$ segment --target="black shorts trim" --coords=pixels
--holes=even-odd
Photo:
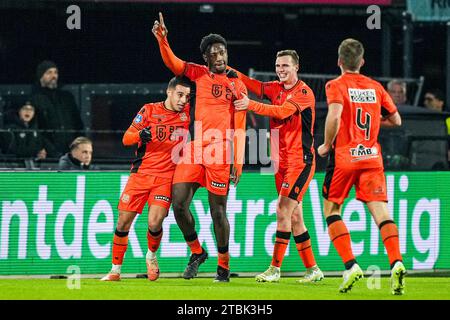
[[[302,171],[293,186],[288,196],[290,198],[297,201],[299,195],[306,183],[311,172],[312,166],[312,164],[307,164]]]

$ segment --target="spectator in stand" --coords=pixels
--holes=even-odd
[[[425,108],[439,112],[442,112],[446,110],[444,110],[445,98],[444,94],[441,90],[437,89],[431,89],[427,91],[426,92],[424,98],[424,104]],[[450,118],[449,116],[446,120],[447,129],[448,137],[448,141],[449,147],[448,152],[448,156],[447,160],[450,165]]]
[[[59,170],[100,170],[97,166],[91,164],[92,161],[93,147],[92,141],[89,138],[80,136],[75,139],[70,145],[70,151],[61,157],[58,164]]]
[[[387,90],[392,99],[395,104],[395,105],[406,104],[407,104],[407,86],[406,82],[401,80],[395,79],[392,80],[387,83]]]
[[[445,100],[444,95],[442,91],[438,89],[433,89],[426,91],[424,98],[424,105],[427,109],[441,112],[444,111],[444,102]]]
[[[48,139],[55,147],[60,156],[67,151],[67,147],[79,133],[68,132],[65,130],[82,130],[83,126],[78,108],[76,104],[74,96],[70,92],[62,90],[58,87],[58,83],[59,75],[57,66],[54,62],[45,60],[39,64],[36,71],[37,82],[33,88],[32,102],[36,109],[36,114],[39,126],[39,128],[46,130],[59,130],[55,132],[50,132],[45,134]]]
[[[36,161],[39,161],[55,155],[55,151],[54,148],[48,140],[39,132],[37,124],[35,120],[35,107],[27,100],[19,109],[12,123],[6,125],[5,128],[9,130],[2,136],[2,148],[5,153],[14,155],[19,158],[30,158]]]

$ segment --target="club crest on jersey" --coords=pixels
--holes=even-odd
[[[180,120],[182,121],[186,121],[187,120],[187,116],[185,112],[181,112],[179,116],[180,116]]]
[[[127,194],[123,194],[122,199],[121,198],[122,202],[127,203],[129,202],[130,198],[131,197]]]
[[[160,125],[156,126],[156,136],[159,141],[161,141],[165,140],[167,134],[166,133],[166,126],[164,125]]]
[[[350,151],[351,156],[357,159],[355,159],[351,161],[356,161],[363,160],[369,158],[377,157],[378,155],[378,150],[375,146],[371,148],[365,147],[364,145],[360,144],[355,147],[357,148],[351,148]]]
[[[134,122],[136,123],[140,123],[142,120],[142,115],[138,114],[135,118]]]
[[[376,93],[374,89],[364,89],[348,88],[349,97],[351,102],[360,103],[375,103],[377,102]]]
[[[212,95],[217,98],[218,97],[222,95],[223,87],[222,85],[214,84],[212,86]]]

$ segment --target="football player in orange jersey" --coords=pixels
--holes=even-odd
[[[156,252],[159,247],[163,232],[162,228],[163,220],[167,216],[171,201],[171,191],[172,181],[176,166],[176,162],[172,153],[174,147],[183,142],[183,134],[187,135],[189,126],[189,102],[191,82],[187,78],[175,77],[170,80],[166,93],[168,98],[162,102],[145,104],[136,116],[123,137],[123,144],[128,147],[137,143],[136,158],[133,162],[130,176],[120,198],[118,207],[119,211],[119,216],[113,240],[112,257],[112,270],[100,280],[107,281],[119,281],[124,255],[127,249],[129,231],[136,215],[141,213],[146,203],[148,203],[148,230],[147,234],[148,250],[146,255],[147,273],[148,279],[153,281],[159,278],[159,269],[156,256]]]
[[[227,70],[228,56],[226,40],[222,36],[215,34],[210,34],[202,39],[200,46],[201,53],[206,65],[200,65],[184,61],[175,56],[170,47],[167,38],[168,31],[161,13],[155,22],[152,31],[158,42],[161,54],[165,64],[175,75],[183,75],[196,83],[195,102],[191,104],[195,111],[195,136],[192,142],[188,144],[185,155],[177,166],[173,183],[173,210],[178,225],[191,250],[191,256],[183,275],[184,279],[190,279],[196,276],[200,265],[207,259],[208,255],[205,249],[201,247],[195,228],[195,221],[189,208],[195,193],[199,187],[206,187],[208,191],[208,197],[218,252],[218,264],[215,282],[228,282],[230,277],[229,256],[229,248],[230,226],[226,213],[227,197],[230,179],[237,185],[242,172],[245,144],[245,129],[246,111],[236,111],[232,102],[246,92],[245,86],[234,72]],[[230,151],[233,145],[234,155],[233,166],[231,167]],[[212,150],[211,154],[207,153]]]
[[[280,278],[280,268],[292,233],[298,252],[306,269],[305,276],[298,282],[315,282],[323,279],[323,274],[316,263],[312,249],[310,237],[303,219],[302,199],[315,172],[314,140],[315,100],[312,90],[302,81],[298,79],[299,57],[295,50],[278,51],[275,63],[275,71],[280,81],[264,82],[249,78],[238,71],[239,76],[250,90],[261,98],[266,97],[271,100],[272,106],[251,100],[246,96],[234,102],[236,109],[241,110],[249,109],[261,115],[270,116],[272,161],[274,162],[276,187],[279,195],[277,205],[277,229],[272,261],[267,271],[256,276],[256,280],[260,282],[277,282]],[[278,140],[274,135],[274,130],[278,130]]]
[[[338,65],[341,70],[341,76],[328,82],[325,86],[328,106],[328,112],[325,125],[324,143],[318,148],[318,154],[323,157],[329,155],[329,161],[323,186],[324,212],[330,237],[345,266],[340,292],[348,292],[357,281],[364,276],[356,261],[352,251],[350,234],[341,216],[342,205],[350,190],[354,185],[356,190],[356,198],[366,204],[380,231],[383,242],[387,252],[391,269],[391,293],[397,295],[404,294],[404,277],[406,273],[399,247],[398,230],[388,211],[387,202],[387,194],[383,163],[378,137],[380,126],[393,127],[401,125],[401,118],[393,101],[380,83],[359,73],[364,63],[364,49],[362,43],[353,39],[346,39],[340,45],[338,51]]]

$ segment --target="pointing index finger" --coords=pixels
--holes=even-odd
[[[159,12],[159,17],[160,23],[163,27],[164,25],[164,20],[163,16],[161,12]]]

